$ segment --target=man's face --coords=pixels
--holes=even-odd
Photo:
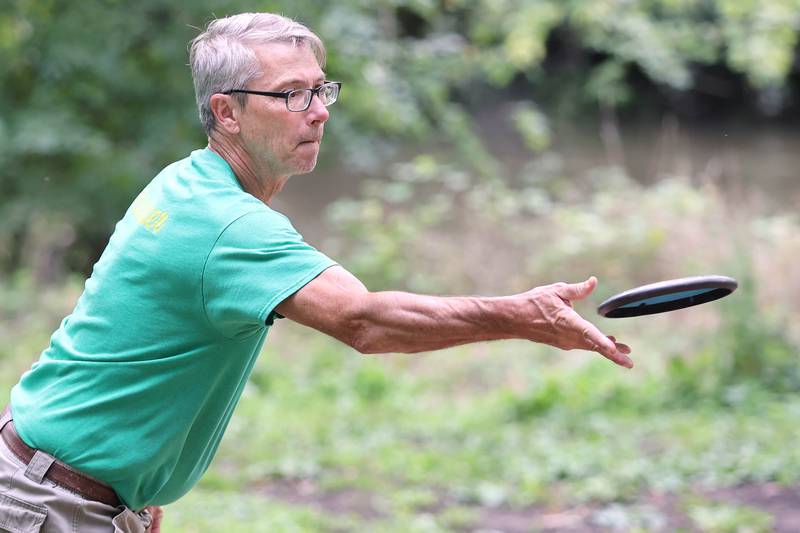
[[[302,112],[288,111],[285,99],[248,94],[246,107],[240,111],[241,141],[248,154],[261,166],[266,166],[274,177],[311,172],[315,167],[325,123],[329,117],[329,111],[315,95],[308,109]],[[255,48],[256,54],[260,61],[263,73],[262,77],[250,83],[246,89],[275,92],[283,92],[295,89],[312,88],[324,83],[324,75],[310,47],[304,45],[296,46],[280,43],[273,43]]]

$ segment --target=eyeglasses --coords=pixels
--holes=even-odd
[[[341,82],[326,82],[314,88],[300,89],[284,92],[274,92],[258,91],[242,89],[233,89],[220,92],[224,94],[241,93],[282,98],[286,100],[286,106],[289,111],[294,112],[302,112],[308,109],[311,103],[313,96],[317,95],[324,106],[329,106],[336,102],[341,86]]]

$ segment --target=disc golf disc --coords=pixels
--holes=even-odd
[[[716,275],[707,275],[667,280],[638,287],[618,294],[604,301],[597,309],[598,314],[608,318],[623,318],[661,313],[698,305],[716,300],[732,293],[738,286],[737,280],[729,277]]]

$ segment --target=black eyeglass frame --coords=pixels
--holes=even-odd
[[[281,98],[285,99],[287,110],[291,112],[305,112],[310,106],[314,96],[318,96],[325,86],[336,85],[336,100],[327,104],[323,103],[326,107],[335,103],[338,98],[342,83],[334,81],[327,81],[322,84],[314,88],[298,89],[282,92],[259,91],[243,89],[230,89],[219,93],[229,95],[233,93],[249,94]],[[311,96],[307,102],[306,106],[302,109],[293,110],[289,108],[289,99],[293,93],[311,91]]]

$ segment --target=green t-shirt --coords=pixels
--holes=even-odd
[[[29,444],[111,485],[130,508],[171,503],[187,492],[205,472],[214,455],[280,303],[335,263],[306,243],[286,218],[243,190],[227,162],[207,147],[165,168],[139,195],[117,226],[104,253],[96,265],[72,314],[65,318],[39,359],[12,390],[11,402],[18,433]]]

